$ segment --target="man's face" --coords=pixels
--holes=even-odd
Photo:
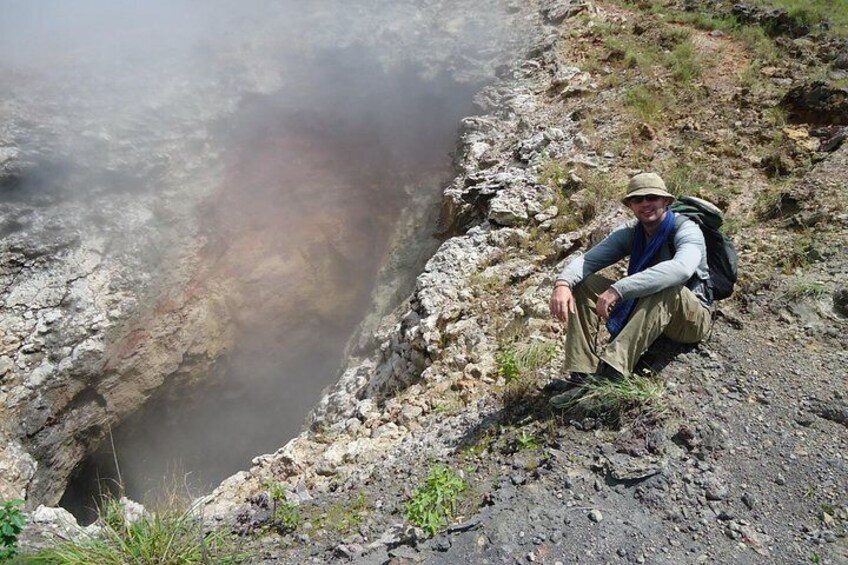
[[[638,221],[644,224],[651,225],[662,221],[663,217],[671,199],[662,196],[652,195],[632,197],[627,200],[627,205],[633,212]]]

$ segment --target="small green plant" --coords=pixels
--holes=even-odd
[[[276,523],[278,528],[285,532],[290,532],[297,529],[301,522],[301,518],[298,506],[290,502],[277,503],[273,515],[273,519]]]
[[[591,379],[582,386],[582,393],[573,400],[572,407],[615,424],[629,418],[649,417],[654,419],[667,411],[667,391],[664,383],[659,380],[631,375],[627,375],[618,380],[602,378]]]
[[[413,524],[423,528],[430,536],[434,535],[444,528],[455,516],[460,497],[468,488],[466,481],[455,471],[445,465],[437,464],[430,467],[428,475],[425,480],[425,484],[417,489],[406,505],[405,512],[407,519]]]
[[[821,555],[816,552],[815,552],[811,555],[810,560],[813,564],[818,565],[821,563]]]
[[[20,508],[24,504],[24,500],[13,500],[0,503],[0,560],[8,559],[15,556],[17,549],[17,544],[18,538],[26,522],[26,518]]]
[[[236,538],[224,532],[205,532],[202,522],[192,507],[185,510],[174,509],[157,513],[148,513],[133,521],[128,520],[121,502],[111,499],[104,502],[100,511],[100,534],[89,536],[85,535],[75,540],[64,540],[51,547],[27,558],[29,562],[56,565],[92,565],[161,564],[228,564],[241,562],[250,557],[239,551]]]
[[[272,518],[277,528],[283,532],[290,532],[296,530],[301,521],[301,517],[299,507],[288,499],[288,490],[284,484],[274,481],[265,485],[272,503]]]
[[[518,353],[513,347],[497,353],[497,358],[498,372],[499,376],[503,377],[506,383],[514,382],[521,374],[522,370],[519,363]]]
[[[522,430],[520,435],[516,439],[516,444],[520,450],[537,449],[540,445],[538,437],[532,434],[528,434],[526,430]]]
[[[805,298],[809,298],[817,300],[823,297],[827,291],[825,284],[819,281],[801,280],[790,286],[784,294],[784,297],[792,301],[796,301]]]

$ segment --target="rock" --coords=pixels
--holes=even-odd
[[[769,552],[767,546],[771,539],[770,537],[757,531],[746,522],[739,520],[730,522],[725,530],[725,534],[731,539],[740,541],[751,547],[757,553],[764,556],[768,556]]]
[[[749,493],[745,493],[741,498],[742,501],[749,510],[753,510],[757,507],[756,499]]]
[[[820,139],[819,150],[823,152],[832,152],[837,150],[848,136],[848,126],[822,126],[811,131],[811,135]]]
[[[723,500],[729,497],[730,492],[725,483],[714,476],[709,476],[704,482],[705,495],[707,500],[716,501]]]
[[[488,216],[488,218],[492,223],[503,226],[514,226],[524,224],[529,218],[526,207],[520,195],[510,191],[502,191],[491,201]]]
[[[340,544],[335,548],[334,552],[336,556],[345,559],[351,560],[360,555],[364,552],[364,548],[358,544]]]
[[[36,461],[18,442],[10,441],[0,453],[0,477],[4,478],[0,484],[0,500],[26,499],[27,494],[27,485],[35,474],[37,467]]]
[[[835,422],[839,424],[848,425],[848,404],[837,400],[830,401],[816,401],[811,408],[812,412],[822,418]]]
[[[367,549],[371,550],[383,546],[387,547],[391,549],[398,546],[415,542],[418,538],[416,531],[413,527],[398,523],[391,526],[375,541],[368,545]]]
[[[603,516],[601,512],[597,509],[593,509],[589,512],[588,517],[592,522],[599,523],[603,520]]]
[[[848,288],[840,288],[835,291],[833,295],[833,306],[835,311],[840,315],[848,317]]]
[[[840,87],[834,87],[823,81],[814,81],[810,83],[795,87],[787,92],[780,103],[787,109],[791,121],[825,126],[832,125],[848,125],[848,89]]]
[[[400,423],[406,425],[412,422],[416,421],[420,418],[423,413],[423,407],[411,405],[407,405],[402,408],[400,418]]]
[[[148,513],[143,505],[126,497],[120,497],[119,502],[125,518],[128,523],[133,523],[145,517]]]
[[[731,12],[741,22],[760,25],[772,36],[784,35],[797,38],[808,34],[811,30],[809,26],[803,19],[790,15],[785,9],[773,9],[763,8],[745,3],[738,3],[733,5]]]
[[[643,457],[633,457],[620,453],[613,453],[604,456],[604,460],[602,464],[609,476],[618,481],[640,481],[661,473],[664,467],[664,461],[658,458],[649,456]]]
[[[547,0],[543,6],[541,11],[546,20],[553,25],[557,25],[566,19],[574,16],[583,11],[588,10],[589,3],[579,0]]]
[[[529,162],[540,154],[542,150],[550,144],[551,139],[543,133],[537,133],[532,136],[522,141],[516,150],[516,157],[523,162]]]

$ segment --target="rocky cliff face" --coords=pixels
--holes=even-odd
[[[232,113],[245,93],[276,93],[285,82],[283,59],[305,59],[325,51],[363,43],[384,54],[385,67],[414,63],[424,77],[449,72],[456,80],[476,83],[492,75],[494,68],[511,57],[510,46],[520,43],[526,9],[511,7],[514,26],[498,20],[502,5],[481,18],[479,6],[466,3],[423,2],[388,6],[376,1],[359,6],[353,18],[347,6],[329,6],[307,11],[280,5],[274,13],[244,18],[212,49],[195,51],[162,65],[143,64],[114,83],[110,73],[73,60],[65,71],[49,64],[41,74],[10,69],[0,97],[0,181],[3,241],[0,247],[2,303],[0,357],[0,498],[26,498],[30,504],[58,502],[72,468],[119,422],[143,404],[166,382],[198,382],[233,341],[227,279],[209,280],[207,244],[214,226],[202,223],[202,208],[221,187],[223,147],[213,130]]]

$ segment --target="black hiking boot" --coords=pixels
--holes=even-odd
[[[572,372],[568,380],[561,380],[557,382],[557,391],[561,391],[550,399],[550,404],[556,408],[566,408],[572,405],[575,400],[583,393],[583,388],[586,383],[592,376],[586,373]]]

